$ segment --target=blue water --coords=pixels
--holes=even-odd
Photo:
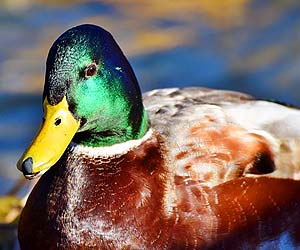
[[[143,11],[144,1],[132,5],[124,3],[115,4],[103,2],[87,1],[77,4],[68,3],[61,5],[48,5],[29,3],[18,10],[4,4],[0,5],[0,154],[1,158],[0,169],[0,194],[5,193],[19,174],[15,167],[16,161],[34,134],[41,119],[41,98],[45,60],[48,49],[55,38],[69,27],[82,23],[91,22],[100,25],[111,31],[124,49],[136,73],[143,91],[155,88],[169,87],[200,86],[236,90],[246,92],[259,98],[272,99],[296,105],[300,104],[299,86],[300,72],[300,4],[296,1],[252,1],[243,7],[243,16],[224,25],[219,17],[209,15],[210,11],[191,9],[187,3],[179,12],[173,13],[167,10],[168,6],[160,5],[161,9],[167,8],[161,14],[157,14],[155,6],[147,5],[149,12],[146,16],[140,11],[130,11],[133,7]],[[151,48],[151,40],[160,42],[158,34],[163,34],[170,40],[161,47],[154,44]],[[137,40],[146,34],[149,39]]]
[[[300,104],[299,86],[300,72],[300,4],[296,1],[251,1],[242,7],[242,16],[235,19],[224,17],[229,24],[224,25],[221,17],[210,15],[208,11],[199,9],[198,5],[193,9],[188,3],[178,11],[170,12],[167,6],[161,5],[162,12],[157,14],[155,4],[147,5],[148,15],[142,13],[146,3],[142,1],[132,5],[124,3],[115,4],[103,2],[87,1],[77,4],[68,3],[61,5],[48,5],[29,3],[18,10],[0,2],[0,154],[1,158],[0,169],[0,194],[6,193],[15,179],[20,176],[15,167],[16,161],[34,134],[41,119],[41,98],[45,60],[49,46],[64,30],[77,24],[91,22],[103,26],[114,34],[132,64],[143,91],[155,88],[169,87],[200,86],[236,90],[246,92],[260,98],[276,100],[296,105]],[[170,40],[161,47],[154,42],[151,48],[151,41],[159,41],[161,33]],[[149,38],[138,40],[146,34]]]

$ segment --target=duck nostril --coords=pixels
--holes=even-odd
[[[60,118],[56,118],[54,124],[56,125],[54,126],[58,126],[61,122],[61,119]]]
[[[22,171],[24,175],[32,175],[32,169],[33,161],[32,157],[28,157],[27,159],[23,161],[22,166]]]

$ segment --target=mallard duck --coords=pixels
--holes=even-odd
[[[300,113],[298,109],[267,101],[257,100],[246,94],[236,92],[198,88],[174,88],[149,91],[142,97],[138,83],[130,64],[109,32],[97,26],[86,24],[69,29],[54,42],[48,54],[43,99],[44,118],[40,130],[17,164],[26,178],[30,179],[41,176],[28,199],[19,221],[19,242],[22,250],[122,249],[172,250],[199,249],[295,249],[300,246]]]

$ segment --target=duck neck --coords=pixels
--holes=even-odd
[[[72,141],[83,146],[96,147],[102,147],[111,146],[117,144],[123,143],[127,141],[136,140],[143,138],[150,128],[150,124],[148,118],[147,113],[142,106],[142,110],[138,111],[134,111],[130,113],[125,118],[119,117],[119,120],[115,122],[116,126],[105,129],[98,130],[94,128],[101,127],[101,120],[97,120],[91,124],[90,123],[90,128],[84,131],[76,133]],[[125,122],[118,122],[123,119]],[[140,113],[140,115],[137,114]]]

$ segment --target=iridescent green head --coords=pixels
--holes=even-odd
[[[44,120],[40,130],[31,145],[23,155],[18,164],[18,168],[23,171],[24,175],[31,178],[38,173],[52,166],[61,156],[71,140],[77,143],[92,147],[109,146],[130,140],[139,139],[146,133],[149,128],[147,116],[142,103],[141,93],[133,70],[118,45],[109,32],[97,26],[85,24],[75,27],[62,34],[54,43],[51,48],[47,59],[45,83],[43,98]]]
[[[74,138],[76,142],[91,146],[106,146],[133,139],[137,139],[144,135],[148,127],[146,115],[142,103],[141,93],[134,73],[129,63],[110,33],[100,27],[93,25],[80,25],[69,30],[62,34],[54,43],[49,52],[47,63],[44,97],[47,97],[50,104],[54,105],[58,103],[66,96],[70,111],[81,121],[81,125]]]

